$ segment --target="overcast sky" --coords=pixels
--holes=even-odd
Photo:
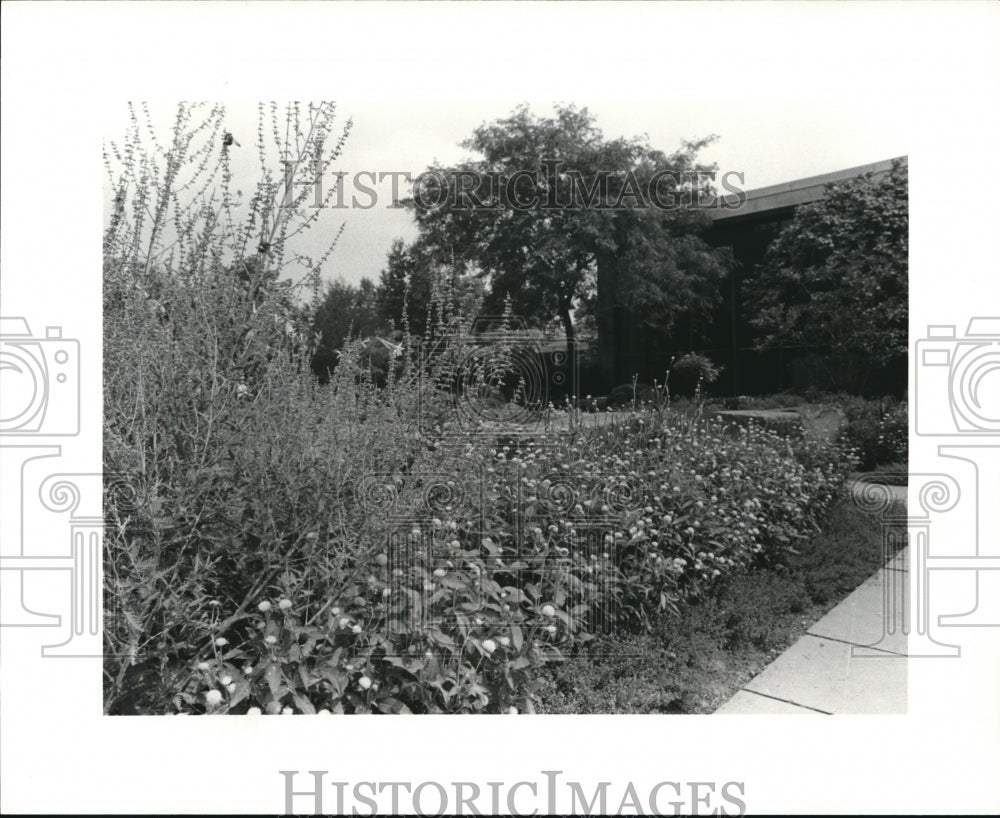
[[[647,135],[652,146],[670,154],[683,142],[715,134],[720,138],[700,155],[704,161],[717,163],[720,171],[743,171],[746,190],[877,161],[909,153],[901,118],[882,100],[877,104],[746,102],[720,100],[711,103],[679,102],[629,102],[574,99],[564,100],[589,109],[606,137]],[[452,163],[470,155],[460,145],[479,124],[508,115],[520,101],[442,102],[339,101],[338,122],[353,118],[353,129],[335,169],[352,176],[360,171],[419,173],[435,162]],[[328,239],[343,222],[344,233],[323,275],[356,283],[364,276],[377,280],[393,238],[413,239],[417,232],[407,211],[391,208],[391,186],[388,180],[376,186],[379,199],[375,207],[325,211],[316,229],[302,235],[303,249],[318,255]],[[243,144],[233,152],[233,168],[237,186],[249,190],[257,178],[255,142],[256,103],[227,104],[226,125]],[[552,115],[552,102],[527,100],[536,115]],[[166,105],[152,108],[168,122],[173,109]]]

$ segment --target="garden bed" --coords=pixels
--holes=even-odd
[[[725,578],[704,598],[681,609],[676,616],[661,619],[649,633],[605,639],[591,650],[591,654],[546,667],[538,711],[545,713],[644,713],[707,714],[716,710],[831,609],[873,574],[882,565],[882,531],[879,521],[845,499],[833,510],[824,532],[813,537],[783,564],[774,568],[752,570]]]
[[[553,409],[527,431],[496,424],[504,418],[448,391],[464,349],[442,341],[430,358],[403,351],[391,378],[375,384],[362,342],[346,344],[328,384],[320,384],[265,310],[254,309],[237,278],[190,281],[164,278],[158,295],[166,303],[191,305],[173,312],[167,327],[125,280],[107,282],[105,320],[106,712],[111,713],[528,713],[543,704],[544,670],[612,635],[624,646],[649,637],[748,578],[750,569],[781,566],[823,528],[857,462],[851,450],[820,437],[704,418],[701,404],[668,408],[665,403],[592,415],[571,432],[567,416]],[[204,346],[207,325],[240,367],[219,375],[219,355]]]
[[[155,573],[116,571],[116,581],[130,580],[148,606],[143,643],[156,639],[164,648],[140,662],[109,661],[109,712],[277,713],[530,712],[542,701],[543,670],[613,632],[623,650],[719,597],[721,587],[746,580],[755,565],[781,566],[822,525],[855,461],[833,444],[651,410],[624,415],[614,423],[567,436],[543,431],[529,440],[496,447],[493,432],[475,443],[408,435],[383,395],[365,407],[367,423],[354,429],[353,450],[381,458],[333,483],[322,475],[349,468],[337,438],[317,442],[291,430],[311,426],[308,415],[338,393],[320,390],[296,404],[282,403],[284,445],[277,450],[267,401],[230,406],[251,446],[229,449],[213,468],[214,483],[245,488],[248,503],[235,533],[231,513],[216,518],[218,499],[212,493],[177,498],[209,504],[197,527],[161,515],[158,529],[125,523],[118,549],[170,548],[169,586]],[[256,513],[274,533],[266,540],[257,535]],[[399,443],[394,450],[365,444],[390,437]],[[136,619],[125,618],[109,634],[124,635]]]

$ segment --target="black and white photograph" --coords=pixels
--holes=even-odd
[[[662,150],[645,137],[608,137],[588,107],[527,103],[476,126],[462,143],[463,160],[404,171],[390,148],[404,121],[364,128],[365,106],[261,101],[256,111],[181,102],[160,133],[150,105],[130,105],[126,136],[107,142],[108,204],[104,244],[105,709],[108,714],[598,713],[905,712],[905,642],[857,631],[859,617],[881,626],[881,592],[907,554],[883,553],[883,526],[862,501],[879,489],[898,499],[905,520],[908,184],[906,155],[745,191],[747,175],[701,159],[717,137],[691,138]],[[862,678],[839,675],[844,652],[870,635],[887,655]],[[677,128],[669,106],[625,112],[647,128]],[[372,169],[341,170],[354,139],[367,140]],[[457,109],[426,104],[440,134],[452,131]],[[336,259],[349,230],[366,255]],[[380,235],[384,212],[409,236]]]
[[[992,498],[1000,484],[1000,314],[988,195],[1000,178],[989,148],[997,127],[1000,16],[991,4],[411,2],[167,3],[4,4],[3,299],[0,321],[3,811],[210,814],[674,814],[992,812],[996,807],[1000,522]],[[95,21],[93,44],[77,42],[82,19]]]

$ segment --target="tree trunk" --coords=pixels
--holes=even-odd
[[[613,252],[605,250],[597,255],[597,333],[598,359],[602,383],[599,388],[605,393],[615,386],[617,340],[615,332],[615,310],[618,262]]]
[[[559,315],[562,321],[566,337],[567,351],[566,369],[568,370],[567,379],[568,392],[574,409],[578,406],[579,397],[578,392],[578,373],[576,339],[575,329],[568,304],[560,304]]]

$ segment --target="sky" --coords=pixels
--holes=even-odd
[[[589,109],[606,138],[647,136],[650,144],[668,154],[680,147],[683,141],[715,135],[719,138],[699,155],[703,161],[717,164],[720,172],[742,171],[746,190],[870,163],[909,153],[904,121],[885,100],[851,103],[842,101],[808,102],[716,100],[709,102],[680,101],[664,102],[574,98],[557,101]],[[471,154],[459,145],[482,123],[505,117],[522,101],[539,117],[553,114],[553,101],[512,99],[483,101],[422,101],[338,100],[338,123],[354,122],[342,155],[327,175],[332,182],[334,171],[347,172],[349,181],[358,172],[408,172],[414,177],[433,163],[454,163]],[[379,198],[373,208],[353,207],[323,212],[316,227],[299,239],[305,252],[318,256],[342,224],[344,232],[323,271],[324,277],[356,284],[363,276],[377,281],[393,239],[413,240],[417,231],[408,211],[391,208],[391,185],[388,179],[375,187]],[[253,144],[257,127],[257,104],[234,102],[226,105],[226,126],[243,145],[233,149],[232,162],[236,184],[250,188],[257,178],[256,152]],[[168,124],[174,108],[166,103],[150,107],[160,127]],[[358,196],[360,205],[368,204],[368,197]],[[401,179],[401,194],[409,190]]]

